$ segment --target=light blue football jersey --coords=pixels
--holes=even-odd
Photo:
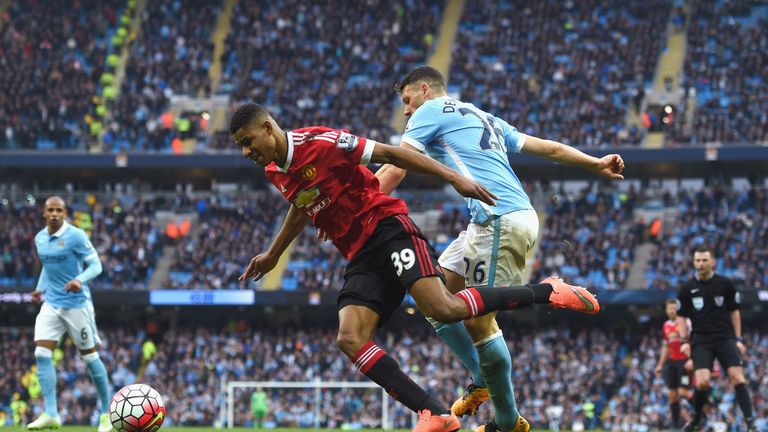
[[[520,181],[509,164],[508,153],[520,153],[526,137],[505,121],[479,109],[471,104],[445,96],[427,101],[413,113],[407,124],[402,141],[424,152],[436,160],[485,186],[499,198],[495,207],[489,206],[477,200],[466,198],[473,223],[483,224],[493,217],[517,211],[533,209],[529,199]]]
[[[42,229],[35,237],[36,248],[43,267],[37,286],[37,290],[44,292],[46,302],[52,306],[64,308],[77,308],[86,307],[91,300],[91,294],[87,283],[82,283],[82,290],[77,293],[68,292],[64,290],[65,285],[83,272],[85,260],[98,256],[97,252],[84,231],[65,222],[56,233],[49,235],[47,228]]]

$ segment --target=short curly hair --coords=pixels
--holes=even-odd
[[[268,111],[261,105],[254,103],[249,103],[239,107],[233,115],[230,124],[230,134],[234,135],[237,131],[246,126],[253,121],[264,117],[268,117],[269,115]]]

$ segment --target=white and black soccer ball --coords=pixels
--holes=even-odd
[[[154,432],[160,429],[166,415],[166,409],[161,396],[156,390],[145,384],[136,383],[124,387],[115,394],[110,403],[110,420],[115,432]]]

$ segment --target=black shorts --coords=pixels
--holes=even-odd
[[[444,276],[435,251],[418,228],[407,215],[396,215],[384,219],[379,222],[374,232],[359,251],[348,264],[345,270],[345,283],[337,298],[337,311],[348,305],[358,305],[365,306],[375,311],[380,317],[378,325],[382,326],[403,301],[407,289],[420,278],[437,276],[444,280]]]
[[[690,383],[689,373],[685,369],[685,364],[687,360],[668,360],[665,365],[665,376],[667,388],[674,389],[682,387],[687,387]]]
[[[695,342],[692,348],[692,356],[695,370],[702,369],[707,369],[712,370],[714,359],[717,359],[721,366],[726,372],[729,367],[738,366],[743,366],[741,354],[737,348],[735,339],[729,338],[714,342]]]

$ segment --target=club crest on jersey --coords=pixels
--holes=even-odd
[[[66,245],[65,244],[63,240],[59,240],[57,243],[58,247],[62,248]]]
[[[723,305],[724,301],[724,297],[722,296],[715,296],[714,299],[716,306],[720,307]]]
[[[704,301],[703,297],[693,297],[692,299],[692,303],[695,309],[701,311],[704,305]]]
[[[299,192],[296,196],[293,202],[297,208],[305,208],[311,205],[320,194],[320,189],[316,186],[315,187]]]
[[[315,179],[317,175],[317,171],[315,167],[312,165],[307,165],[301,168],[301,174],[303,179],[309,181],[311,181]]]
[[[337,140],[337,147],[344,150],[348,152],[353,150],[357,147],[358,143],[358,137],[357,137],[346,132],[341,132]]]

